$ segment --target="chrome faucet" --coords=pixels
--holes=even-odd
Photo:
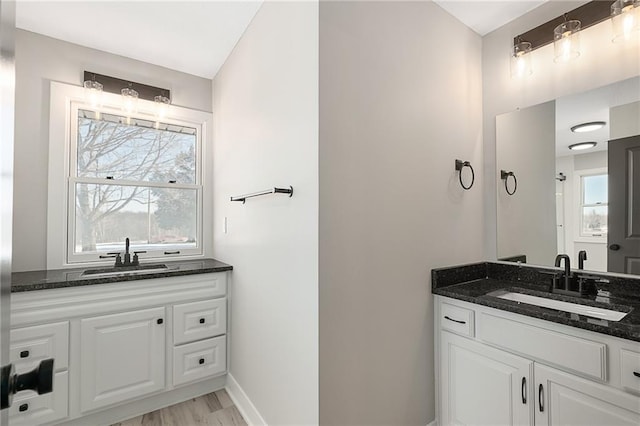
[[[555,266],[559,268],[563,259],[565,260],[564,269],[564,288],[559,290],[570,291],[570,282],[571,274],[570,263],[570,259],[568,255],[564,254],[558,254],[555,259]],[[554,286],[554,290],[555,288],[557,286]]]
[[[130,266],[131,264],[131,259],[129,251],[130,247],[130,241],[128,237],[125,240],[125,250],[123,266]]]
[[[584,261],[587,260],[587,252],[584,250],[582,250],[578,252],[578,262],[579,264],[578,269],[584,269]]]

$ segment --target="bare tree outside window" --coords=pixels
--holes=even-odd
[[[175,247],[195,247],[197,243],[197,210],[196,129],[167,125],[157,126],[151,122],[104,114],[100,117],[92,111],[78,110],[77,159],[75,191],[75,252],[111,251],[120,246],[126,237],[131,238],[133,249],[144,249]]]

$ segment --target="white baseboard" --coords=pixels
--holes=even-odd
[[[427,426],[437,426],[437,422],[435,418],[433,421],[427,424]]]
[[[267,426],[267,424],[242,388],[232,375],[230,373],[227,375],[226,390],[227,392],[237,408],[249,426]]]

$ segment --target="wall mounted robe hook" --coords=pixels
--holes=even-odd
[[[456,159],[455,162],[455,170],[459,172],[459,182],[463,189],[468,190],[473,186],[475,179],[475,175],[474,170],[470,163],[471,162]],[[468,167],[470,169],[471,173],[471,183],[467,186],[463,183],[462,176],[462,171],[464,167]]]
[[[514,195],[517,190],[517,180],[515,175],[513,171],[509,171],[501,170],[501,179],[505,181],[504,182],[505,189],[508,195]],[[512,191],[509,190],[508,183],[508,179],[509,177],[513,177],[514,184],[513,189]]]

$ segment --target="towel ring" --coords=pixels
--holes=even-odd
[[[516,193],[517,189],[517,179],[512,170],[508,172],[504,170],[501,170],[501,179],[504,180],[505,191],[506,191],[508,195],[513,195]],[[508,186],[508,179],[509,177],[513,177],[514,185],[513,191],[509,191]]]
[[[468,190],[473,186],[475,179],[475,175],[473,167],[471,166],[470,162],[466,161],[458,160],[456,158],[455,163],[455,170],[460,172],[459,173],[459,182],[463,189]],[[462,170],[464,167],[468,167],[470,169],[472,177],[471,182],[468,186],[465,186],[462,179]]]

